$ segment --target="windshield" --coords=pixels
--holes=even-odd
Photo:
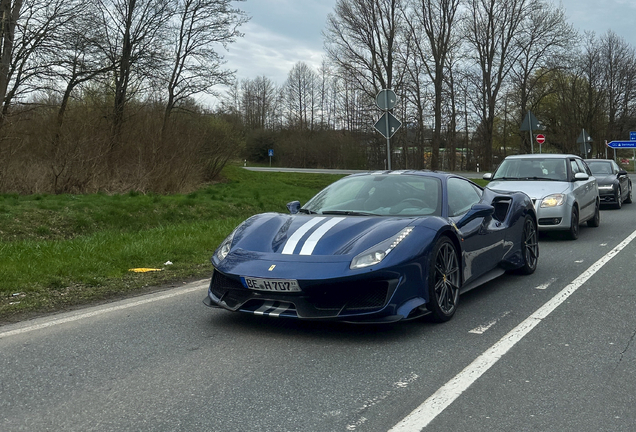
[[[525,159],[505,159],[494,174],[492,180],[538,180],[567,181],[566,160],[553,158],[537,158]]]
[[[301,209],[306,213],[358,215],[375,215],[379,216],[400,215],[416,216],[431,215],[441,215],[441,182],[438,178],[418,175],[394,174],[370,175],[347,177],[336,182],[321,191]]]
[[[588,161],[587,163],[593,175],[607,175],[612,174],[612,166],[610,162],[592,161]]]

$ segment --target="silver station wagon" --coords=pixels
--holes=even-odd
[[[523,191],[533,200],[537,215],[539,231],[563,231],[567,238],[574,240],[579,237],[579,225],[584,222],[593,227],[598,227],[600,223],[600,202],[597,181],[582,158],[569,154],[529,154],[506,157],[494,173],[485,173],[482,178],[490,181],[488,187],[493,190],[506,191]]]

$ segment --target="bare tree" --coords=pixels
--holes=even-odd
[[[252,80],[242,80],[241,89],[240,103],[245,126],[249,129],[273,129],[275,122],[275,114],[277,106],[278,89],[272,80],[264,76],[260,76]]]
[[[119,143],[124,119],[125,107],[134,90],[145,80],[149,80],[157,66],[160,56],[160,41],[165,33],[167,20],[171,17],[171,2],[167,0],[97,0],[101,14],[99,23],[102,34],[99,41],[101,49],[108,57],[113,69],[112,80],[114,88],[114,102],[112,120],[112,135],[110,147],[111,153]]]
[[[460,0],[410,0],[403,14],[411,36],[409,39],[412,44],[415,55],[422,59],[422,63],[433,84],[434,92],[434,125],[432,141],[431,169],[439,169],[439,151],[441,138],[442,120],[442,102],[444,95],[444,79],[448,65],[447,58],[453,48],[457,43],[457,37],[453,33],[457,31],[456,18],[457,12],[460,5]]]
[[[636,84],[636,54],[634,50],[627,42],[612,31],[608,31],[600,40],[600,60],[603,65],[603,88],[607,101],[607,108],[608,122],[606,136],[607,140],[625,138],[629,129],[629,117],[634,114],[634,103],[636,99],[636,92],[634,88]]]
[[[286,104],[288,108],[289,126],[297,129],[301,131],[306,130],[313,130],[314,126],[314,120],[320,101],[318,97],[319,91],[319,78],[317,73],[304,62],[297,62],[288,74],[288,78],[284,86]]]
[[[242,35],[237,29],[248,20],[244,12],[232,7],[232,0],[177,0],[175,16],[170,25],[170,39],[168,73],[165,78],[167,90],[167,98],[161,136],[164,136],[172,110],[182,101],[198,93],[211,93],[213,87],[219,84],[229,84],[234,72],[222,68],[224,62],[223,58],[215,49],[215,45],[226,47]]]
[[[0,116],[0,127],[2,127],[10,107],[17,98],[27,93],[40,89],[44,78],[52,67],[51,54],[57,50],[60,40],[59,35],[61,31],[73,17],[79,1],[55,0],[1,0],[0,5],[0,12],[2,16],[0,67],[0,99],[2,103],[2,108]]]
[[[481,99],[480,114],[483,151],[482,160],[484,170],[492,167],[493,146],[493,130],[497,104],[500,92],[514,64],[521,54],[515,39],[524,18],[528,13],[529,0],[509,0],[505,1],[487,0],[470,0],[466,29],[466,38],[472,49],[472,56],[479,70],[480,84],[477,90],[480,94]]]
[[[335,6],[334,13],[329,15],[327,19],[326,29],[324,33],[327,56],[334,64],[348,76],[353,78],[357,84],[359,89],[364,90],[370,97],[374,97],[382,89],[393,88],[396,84],[394,80],[395,69],[394,58],[399,30],[398,21],[398,15],[400,0],[338,0]]]
[[[536,106],[548,95],[555,90],[554,86],[538,85],[556,69],[563,69],[569,62],[569,53],[575,45],[576,33],[570,24],[566,22],[565,12],[562,6],[556,8],[550,3],[539,0],[533,2],[526,17],[519,30],[517,40],[521,53],[512,71],[515,90],[518,94],[519,117],[518,124],[520,125],[524,117],[529,109],[535,110]],[[530,143],[526,141],[527,135],[523,134],[524,152],[530,152]]]

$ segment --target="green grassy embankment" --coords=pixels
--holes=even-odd
[[[96,194],[88,195],[34,195],[0,194],[0,321],[15,320],[31,314],[51,312],[77,305],[144,292],[150,287],[179,284],[186,280],[208,277],[212,268],[209,259],[216,247],[237,224],[252,214],[269,211],[286,212],[285,203],[297,199],[304,202],[325,186],[343,176],[337,175],[251,172],[229,165],[223,172],[224,182],[207,186],[186,195],[164,195],[132,193],[121,195]],[[162,271],[143,273],[129,272],[130,268],[154,268]]]

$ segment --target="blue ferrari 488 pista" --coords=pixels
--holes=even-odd
[[[323,319],[352,322],[391,322],[430,314],[435,321],[446,321],[455,314],[460,294],[511,270],[530,275],[536,269],[539,253],[536,215],[531,199],[523,192],[498,192],[479,186],[465,178],[447,173],[424,171],[380,171],[348,176],[325,188],[303,206],[297,201],[287,204],[290,214],[270,213],[258,214],[244,221],[223,241],[212,257],[214,269],[205,303],[210,306],[260,315],[318,320]]]

